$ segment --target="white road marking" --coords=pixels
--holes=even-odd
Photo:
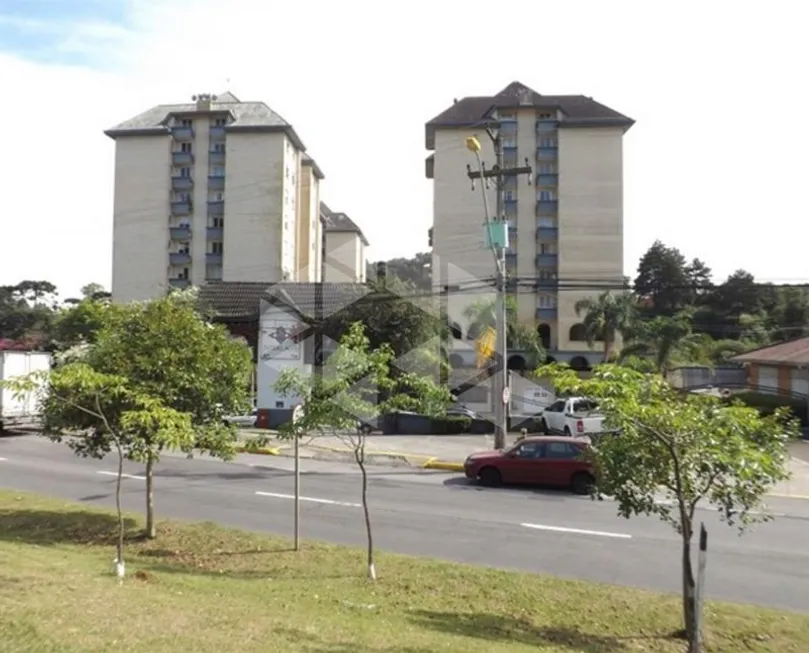
[[[3,457],[0,457],[0,461],[7,461],[7,459]]]
[[[572,528],[551,526],[527,523],[522,523],[521,526],[532,529],[571,534],[588,535],[621,539],[631,539],[633,535],[627,534],[610,532],[587,530]]]
[[[137,480],[147,480],[144,476],[133,475],[124,473],[121,478],[125,478]],[[115,477],[117,477],[117,472],[107,471],[97,471],[97,474]]]
[[[330,505],[357,508],[361,508],[362,504],[356,503],[342,502],[331,500],[318,498],[299,496],[300,501]],[[256,491],[255,494],[261,496],[281,499],[294,500],[294,495]]]

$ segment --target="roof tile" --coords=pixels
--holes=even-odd
[[[809,337],[804,337],[757,349],[732,357],[730,361],[744,363],[779,364],[788,366],[809,365]]]

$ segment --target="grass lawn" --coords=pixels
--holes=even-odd
[[[5,653],[60,653],[124,651],[150,653],[298,652],[315,653],[557,652],[562,653],[681,652],[685,644],[671,635],[680,628],[680,606],[676,597],[613,587],[380,554],[377,566],[381,578],[374,584],[365,579],[362,551],[311,543],[295,554],[283,539],[224,529],[212,524],[160,523],[158,540],[148,542],[137,539],[138,520],[129,519],[127,577],[121,585],[111,574],[115,521],[111,513],[21,493],[0,491],[0,652]],[[732,653],[744,651],[809,652],[809,617],[733,605],[709,604],[706,617],[709,651]]]

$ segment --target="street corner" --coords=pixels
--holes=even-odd
[[[437,458],[431,458],[422,463],[422,469],[439,471],[456,472],[464,472],[464,464],[460,462],[444,461]]]

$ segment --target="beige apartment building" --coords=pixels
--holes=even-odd
[[[364,283],[366,279],[366,272],[367,250],[369,243],[362,231],[350,217],[344,213],[332,211],[326,204],[321,202],[320,207],[320,218],[324,228],[323,249],[323,281],[337,283]]]
[[[505,167],[532,165],[530,184],[526,176],[506,180],[502,213],[510,225],[507,264],[511,290],[516,296],[520,321],[536,325],[553,360],[584,368],[598,362],[602,345],[589,349],[574,306],[580,299],[597,295],[605,287],[620,288],[623,283],[623,137],[634,121],[584,95],[544,96],[516,81],[494,96],[464,97],[426,124],[426,148],[432,151],[426,162],[426,176],[433,181],[433,276],[435,288],[450,287],[450,297],[447,303],[451,321],[460,327],[463,339],[468,339],[470,325],[464,324],[463,311],[485,280],[494,278],[494,259],[490,250],[484,249],[483,202],[479,181],[473,189],[466,167],[477,168],[476,158],[465,146],[467,136],[476,136],[483,147],[482,158],[489,169],[495,164],[494,150],[485,125],[496,119]],[[486,192],[492,213],[495,209],[495,189],[492,183]]]
[[[115,179],[112,296],[116,302],[151,299],[173,289],[200,285],[207,281],[248,281],[252,282],[315,281],[322,277],[322,227],[320,219],[320,182],[324,176],[291,125],[262,102],[242,102],[228,91],[218,96],[206,94],[194,97],[192,103],[157,106],[104,132],[115,141]]]

